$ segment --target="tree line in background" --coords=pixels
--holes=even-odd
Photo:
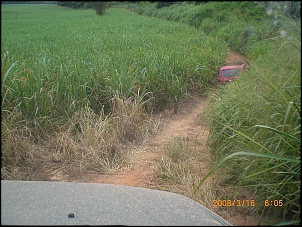
[[[57,5],[60,6],[64,7],[68,7],[76,9],[84,8],[89,9],[94,9],[98,15],[103,15],[105,12],[107,6],[107,2],[101,1],[88,1],[90,2],[84,1],[57,1]]]
[[[287,16],[293,18],[301,18],[301,2],[299,1],[258,1],[258,3],[262,5],[267,9],[271,9],[275,11],[275,12],[280,11],[283,13]],[[96,10],[98,15],[102,15],[105,13],[105,9],[113,5],[121,3],[122,2],[117,1],[105,2],[97,2],[77,1],[57,1],[57,6],[62,6],[69,7],[77,9],[84,8],[91,8]],[[168,7],[175,4],[180,4],[184,1],[157,1],[156,4],[156,8]],[[210,1],[185,1],[188,3],[197,5],[202,4],[208,3]],[[143,2],[141,1],[126,1],[123,3],[135,3],[139,4]],[[142,1],[145,2],[149,2],[147,1]],[[152,1],[149,3],[153,3]]]
[[[102,15],[105,13],[105,9],[113,5],[121,3],[122,2],[116,1],[107,2],[99,1],[100,2],[94,1],[37,1],[1,1],[1,4],[56,4],[59,6],[68,7],[77,9],[84,8],[88,8],[95,9],[97,14]],[[301,18],[301,1],[257,1],[267,9],[271,9],[277,11],[281,11],[287,16],[293,18]],[[167,7],[175,4],[179,4],[184,1],[159,1],[155,3],[157,8]],[[196,4],[194,5],[203,4],[210,1],[186,1],[187,3]],[[137,3],[141,3],[141,1],[126,1],[123,3]]]
[[[1,1],[1,4],[57,4],[57,1]]]
[[[120,3],[119,1],[103,2],[96,2],[78,1],[57,1],[57,5],[60,6],[68,7],[77,9],[84,8],[92,8],[96,6],[94,5],[100,5],[99,3],[104,3],[101,5],[104,5],[107,7],[113,5],[119,4]],[[160,1],[156,2],[156,7],[159,8],[166,7],[170,6],[174,4],[178,4],[182,2],[183,1]],[[208,1],[187,1],[188,3],[197,4],[195,5],[205,3]],[[142,1],[126,1],[123,3],[138,3],[138,4]],[[153,3],[152,1],[149,3]]]

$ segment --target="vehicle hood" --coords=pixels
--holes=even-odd
[[[4,225],[177,225],[181,226],[204,225],[232,225],[204,206],[184,196],[169,192],[151,189],[109,184],[93,183],[56,182],[40,181],[17,181],[1,180],[1,224]],[[73,214],[74,217],[67,216]]]

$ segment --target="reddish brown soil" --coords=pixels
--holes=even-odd
[[[229,50],[225,61],[228,64],[241,62],[247,66],[249,66],[250,65],[247,59],[242,55],[237,52],[236,52]]]
[[[153,180],[153,176],[156,164],[156,159],[162,152],[165,145],[175,137],[184,137],[188,139],[197,138],[206,141],[208,134],[208,132],[197,116],[203,111],[207,101],[203,98],[199,97],[194,97],[191,101],[185,104],[179,112],[163,119],[162,122],[163,127],[161,131],[156,134],[148,141],[144,144],[133,148],[126,167],[120,169],[112,174],[104,175],[92,175],[85,177],[84,182],[93,182],[117,184],[141,187],[151,186],[153,184],[157,184]],[[204,142],[204,147],[201,149],[205,155],[206,160],[210,161],[210,155]]]

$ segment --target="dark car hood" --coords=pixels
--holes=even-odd
[[[89,183],[56,182],[36,181],[15,181],[1,180],[1,225],[177,225],[181,226],[200,225],[231,225],[227,221],[197,202],[179,194],[151,189],[142,188],[109,184]]]

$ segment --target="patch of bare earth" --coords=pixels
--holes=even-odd
[[[132,147],[126,165],[120,169],[110,174],[102,175],[91,174],[84,177],[79,181],[84,182],[88,182],[116,184],[141,187],[150,187],[155,184],[157,184],[154,179],[154,172],[157,164],[156,160],[163,151],[165,145],[175,137],[183,137],[188,140],[196,138],[206,141],[208,135],[208,131],[205,129],[205,125],[201,123],[198,116],[203,110],[207,101],[206,99],[200,97],[196,97],[184,105],[177,114],[169,114],[169,117],[163,118],[161,122],[162,126],[160,131],[147,141],[141,145]],[[205,154],[205,158],[210,163],[210,155],[205,144],[202,150]]]
[[[237,63],[241,62],[247,66],[249,66],[250,65],[247,59],[241,54],[237,52],[230,50],[229,49],[225,60],[225,62],[228,64]]]

